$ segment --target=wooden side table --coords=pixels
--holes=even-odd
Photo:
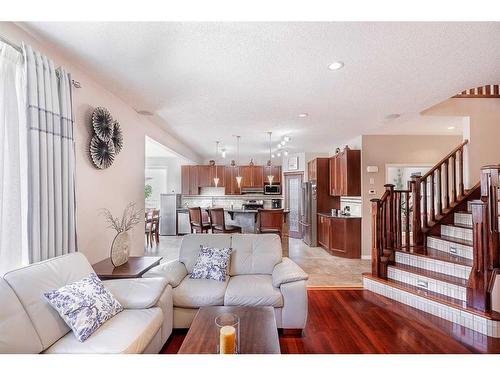
[[[114,267],[109,257],[97,263],[92,265],[93,268],[98,277],[102,280],[114,279],[139,278],[146,272],[160,263],[162,257],[142,256],[137,256],[133,257],[129,257],[128,262],[118,267]]]

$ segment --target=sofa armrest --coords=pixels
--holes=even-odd
[[[303,280],[307,280],[308,276],[298,265],[288,258],[284,257],[281,262],[274,267],[272,275],[272,282],[274,287],[279,288],[281,284],[293,282]]]
[[[177,260],[162,263],[143,274],[142,278],[155,278],[160,277],[166,279],[169,284],[174,288],[178,286],[183,279],[188,275],[187,270],[184,264]]]
[[[103,281],[104,285],[125,309],[146,309],[155,306],[163,292],[168,285],[167,279],[159,278],[151,278],[145,279],[135,278],[133,279],[116,279]]]

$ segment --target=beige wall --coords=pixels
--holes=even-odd
[[[472,186],[479,181],[479,171],[482,166],[490,164],[496,164],[500,163],[500,149],[499,145],[500,135],[500,99],[474,99],[452,98],[430,108],[421,114],[426,115],[463,116],[468,118],[468,128],[464,137],[469,139],[469,144],[466,149],[468,157],[468,170],[469,176],[468,187]]]
[[[102,217],[99,216],[99,209],[105,207],[110,209],[115,215],[119,215],[126,204],[131,201],[136,202],[140,209],[144,209],[145,135],[150,137],[191,160],[199,161],[199,156],[166,132],[160,125],[143,116],[138,115],[131,104],[126,103],[92,79],[90,74],[80,69],[78,62],[73,61],[50,45],[40,42],[12,23],[0,23],[0,34],[14,43],[26,42],[55,61],[56,66],[62,65],[72,74],[73,78],[81,82],[82,88],[74,90],[76,173],[77,229],[78,249],[87,256],[91,264],[108,256],[114,233],[111,229],[107,229]],[[124,148],[111,167],[105,170],[99,170],[93,167],[87,153],[89,141],[89,120],[93,109],[98,106],[103,106],[109,109],[112,114],[121,124],[124,137]],[[139,224],[132,231],[131,254],[136,255],[143,254],[144,238],[143,226]]]
[[[386,180],[386,164],[418,164],[425,165],[429,164],[433,165],[437,162],[462,141],[462,136],[433,136],[411,135],[364,135],[362,138],[362,256],[366,258],[370,256],[371,252],[371,208],[370,199],[382,197]],[[369,173],[365,170],[367,166],[378,166],[378,173]],[[369,189],[376,189],[376,195],[368,194]],[[370,178],[374,178],[374,184],[370,185]]]

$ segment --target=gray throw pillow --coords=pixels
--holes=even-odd
[[[190,277],[192,279],[211,279],[224,282],[226,279],[229,260],[232,249],[228,248],[219,249],[206,247],[201,245],[197,260]]]

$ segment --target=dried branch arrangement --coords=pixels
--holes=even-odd
[[[106,222],[109,224],[107,228],[113,228],[119,233],[128,231],[134,226],[144,220],[144,214],[141,210],[137,210],[135,202],[130,202],[126,207],[123,212],[121,219],[117,217],[113,217],[112,213],[107,209],[101,209],[101,213],[105,218]]]

